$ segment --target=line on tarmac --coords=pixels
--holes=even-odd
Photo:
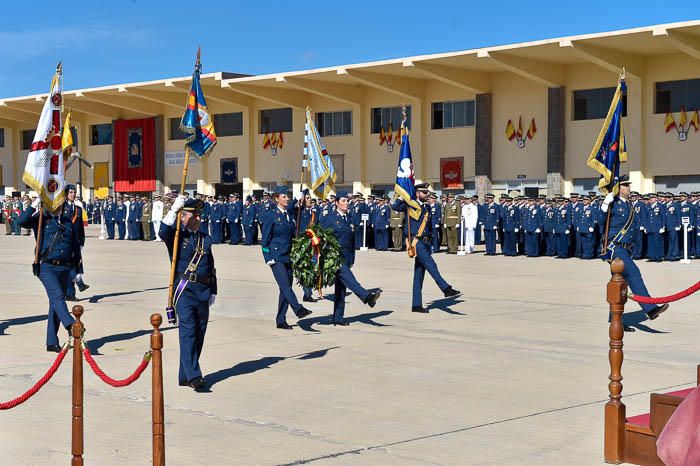
[[[294,466],[311,463],[316,461],[336,458],[350,454],[359,454],[365,451],[371,451],[433,438],[469,431],[481,428],[539,416],[593,405],[608,401],[608,398],[589,402],[542,411],[515,417],[498,420],[443,432],[416,437],[383,444],[342,451],[312,458],[298,460],[288,463],[280,464],[276,466]],[[629,397],[651,393],[656,393],[660,391],[695,384],[695,381],[659,388],[652,390],[633,393],[624,396]]]

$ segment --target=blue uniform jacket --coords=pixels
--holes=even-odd
[[[257,205],[252,203],[247,206],[243,206],[242,220],[242,224],[250,227],[254,226],[256,219]]]
[[[353,266],[355,259],[355,238],[353,226],[348,215],[343,216],[336,212],[332,212],[321,219],[321,226],[325,228],[331,228],[340,246],[341,255],[348,268]]]
[[[129,207],[129,211],[127,215],[127,220],[130,222],[141,222],[141,204],[135,201],[130,203]]]
[[[523,227],[526,232],[534,232],[538,229],[542,230],[542,224],[543,222],[541,210],[538,206],[533,206],[532,208],[528,207],[526,208],[525,223]]]
[[[192,232],[186,229],[182,229],[180,233],[179,242],[179,249],[176,267],[176,277],[175,284],[177,285],[181,275],[185,273],[194,255],[200,237],[204,238],[203,248],[205,252],[197,267],[196,271],[197,277],[209,277],[211,283],[207,286],[201,283],[189,283],[188,286],[196,293],[197,297],[200,301],[205,301],[209,299],[210,294],[217,294],[218,288],[217,284],[215,264],[212,252],[212,240],[209,234],[198,232]],[[162,223],[159,230],[159,236],[167,247],[170,259],[172,260],[175,232],[175,227]]]
[[[608,239],[611,243],[613,240],[617,243],[631,243],[633,229],[631,228],[632,222],[626,232],[617,237],[620,232],[627,224],[630,217],[634,212],[630,202],[629,201],[625,201],[618,197],[616,197],[613,202],[609,205],[609,209],[611,209],[610,222],[608,235]],[[604,223],[607,218],[607,212],[601,212],[601,216],[600,220]]]
[[[410,225],[411,236],[415,238],[418,234],[418,231],[427,215],[427,220],[426,225],[422,233],[420,238],[432,238],[433,230],[431,218],[430,207],[429,205],[425,203],[421,204],[421,214],[417,220],[409,216],[407,204],[403,200],[399,199],[392,204],[391,209],[400,212],[406,212],[407,221],[404,227],[404,231],[407,235],[409,226]]]
[[[282,212],[279,208],[275,207],[263,215],[261,244],[263,255],[265,262],[273,261],[283,263],[289,263],[290,259],[289,255],[291,251],[292,239],[296,232],[296,225],[291,202],[286,211]]]
[[[485,230],[491,230],[498,226],[501,215],[501,206],[495,202],[490,204],[484,204],[482,222]]]
[[[659,233],[662,228],[665,228],[666,222],[666,210],[664,205],[660,203],[656,202],[656,203],[648,205],[647,212],[646,224],[645,229],[646,227],[648,233]]]
[[[104,215],[105,223],[114,223],[116,219],[116,215],[117,205],[114,203],[107,203],[104,207]]]
[[[385,204],[384,206],[379,206],[375,209],[375,213],[373,222],[375,229],[380,230],[384,230],[389,228],[390,220],[390,215],[391,215],[389,206]]]
[[[557,222],[557,218],[558,210],[551,206],[544,208],[543,222],[544,232],[549,233],[554,233]]]
[[[501,208],[502,225],[505,232],[514,232],[516,228],[520,229],[520,209],[514,205],[509,205],[511,206]]]
[[[677,201],[672,201],[667,205],[666,224],[667,230],[670,231],[680,227],[681,226],[680,205]]]
[[[65,262],[76,270],[80,270],[82,260],[80,246],[80,236],[79,227],[82,227],[82,219],[77,223],[73,223],[71,217],[62,213],[58,216],[54,216],[44,210],[42,239],[40,249],[40,260],[57,261]],[[19,225],[23,228],[32,229],[37,237],[39,215],[34,215],[36,210],[29,205],[21,214],[18,219]]]
[[[557,221],[555,228],[555,232],[560,234],[564,233],[568,230],[570,231],[572,227],[572,211],[569,205],[565,206],[561,206],[558,208]]]
[[[115,209],[115,221],[118,222],[122,222],[126,220],[126,207],[123,203],[122,205],[117,205]]]

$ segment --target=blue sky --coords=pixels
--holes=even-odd
[[[205,2],[122,0],[103,2],[93,0],[69,2],[4,2],[3,9],[5,20],[0,28],[0,98],[46,92],[56,63],[63,59],[65,89],[72,89],[187,75],[191,73],[196,47],[202,44],[204,72],[226,71],[256,74],[304,69],[428,53],[433,53],[570,35],[596,32],[695,19],[690,7],[682,8],[663,1],[523,1],[515,2],[504,0],[487,2],[391,1],[247,1]],[[59,13],[69,11],[67,22]]]

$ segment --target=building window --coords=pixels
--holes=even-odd
[[[0,128],[0,148],[3,148],[5,145],[5,135],[4,128]]]
[[[279,109],[269,109],[260,111],[260,134],[282,132],[292,132],[293,128],[292,119],[293,121],[293,113],[292,108],[281,108]]]
[[[656,83],[655,113],[660,114],[678,112],[683,108],[687,110],[693,110],[700,109],[700,79],[693,79],[689,80],[685,80],[661,82]]]
[[[336,183],[335,181],[336,186],[344,183],[344,154],[330,154],[330,159],[336,174]]]
[[[91,145],[108,145],[112,144],[113,140],[112,131],[112,124],[100,124],[96,125],[91,125]]]
[[[390,123],[393,131],[397,131],[401,127],[402,113],[402,107],[383,107],[381,108],[372,108],[371,111],[372,120],[371,133],[375,134],[381,132],[381,129],[388,130]],[[407,120],[406,124],[409,130],[411,125],[411,106],[406,106]]]
[[[340,111],[338,112],[322,112],[316,113],[316,126],[321,137],[341,135],[352,135],[352,111]]]
[[[474,126],[475,122],[475,101],[471,100],[465,101],[458,101],[436,102],[432,103],[432,129],[437,129]]]
[[[577,90],[573,92],[574,105],[573,106],[573,118],[575,121],[579,120],[602,119],[606,118],[611,103],[616,90],[613,86],[608,88],[604,88],[581,90]],[[627,95],[623,94],[622,98],[623,104],[623,116],[627,116]]]
[[[35,134],[36,130],[32,129],[30,130],[23,130],[21,133],[21,138],[22,142],[21,149],[24,150],[28,150],[31,148]]]
[[[73,142],[73,146],[75,150],[79,150],[79,141],[78,136],[77,127],[71,125],[70,129],[72,137]]]
[[[218,114],[214,115],[214,126],[217,137],[235,136],[239,136],[243,135],[243,112],[235,112],[233,113]]]
[[[175,118],[170,118],[170,127],[169,140],[185,140],[188,135],[184,132],[180,130],[181,118],[177,117]]]

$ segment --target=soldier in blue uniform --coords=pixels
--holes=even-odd
[[[595,254],[594,249],[594,240],[596,220],[595,212],[590,203],[590,198],[586,197],[583,197],[578,228],[581,243],[582,253],[581,259],[593,259]]]
[[[294,231],[294,236],[301,236],[305,235],[305,231],[311,226],[319,223],[318,217],[312,204],[312,200],[308,189],[304,189],[301,194],[300,200],[295,199],[291,201],[290,206],[288,210],[292,213],[295,220],[298,219],[298,228]],[[302,301],[313,303],[318,300],[312,296],[312,288],[308,287],[303,287],[303,297]]]
[[[679,236],[681,229],[680,205],[669,192],[666,197],[667,201],[666,227],[668,248],[667,246],[666,260],[671,261],[676,261],[680,259]]]
[[[140,239],[141,231],[140,233],[141,217],[140,203],[133,195],[130,198],[129,210],[127,216],[128,240],[136,241]]]
[[[545,204],[543,218],[543,226],[545,242],[545,256],[552,257],[556,256],[555,235],[555,231],[558,215],[558,211],[556,206],[551,199],[546,199]]]
[[[159,236],[165,244],[172,261],[177,217],[177,213],[182,210],[175,280],[174,303],[178,318],[179,348],[180,358],[178,379],[179,385],[192,387],[196,391],[206,390],[206,385],[199,363],[206,333],[210,307],[214,304],[218,290],[214,257],[212,251],[212,238],[199,230],[200,215],[204,202],[196,199],[187,199],[181,195],[174,200],[170,210],[162,220],[159,232]]]
[[[630,194],[630,201],[635,214],[632,226],[632,255],[633,259],[637,260],[644,257],[644,242],[645,222],[648,216],[646,206],[640,198],[639,193],[632,191]]]
[[[687,248],[688,258],[692,257],[694,249],[693,235],[695,211],[695,207],[688,199],[688,192],[680,192],[678,197],[679,199],[679,210],[681,222],[681,228],[679,232],[679,244],[680,256],[684,256],[684,244],[687,244]],[[683,225],[683,219],[687,219],[688,224],[687,231],[687,237]]]
[[[119,196],[117,201],[117,205],[115,209],[115,223],[117,227],[118,233],[118,240],[124,240],[126,236],[126,230],[127,206],[125,205],[121,196]]]
[[[68,218],[78,232],[79,244],[82,250],[85,244],[85,234],[82,208],[75,203],[76,195],[76,186],[68,184],[65,188],[66,200],[63,206],[64,215]],[[80,291],[82,292],[88,289],[89,285],[85,284],[82,278],[83,270],[82,260],[78,267],[71,270],[70,277],[66,290],[65,301],[77,301],[75,286],[77,284]]]
[[[348,213],[348,206],[349,196],[347,192],[339,191],[336,197],[336,210],[323,217],[321,221],[321,227],[332,229],[334,235],[339,242],[342,259],[342,263],[336,275],[335,284],[333,322],[334,325],[346,326],[350,324],[344,318],[344,313],[346,292],[348,288],[366,305],[374,307],[382,291],[378,288],[367,290],[358,282],[351,270],[355,259],[355,245],[356,237]]]
[[[484,234],[486,246],[486,251],[485,255],[496,255],[496,231],[497,231],[501,214],[501,206],[494,202],[494,195],[489,192],[486,196],[486,202],[483,208],[483,217],[481,221],[484,228]]]
[[[211,239],[213,244],[220,244],[222,241],[223,232],[224,206],[222,198],[219,198],[215,204],[211,205],[210,217],[211,227]]]
[[[291,306],[298,319],[308,316],[311,312],[299,303],[292,289],[292,282],[293,278],[290,255],[293,237],[296,231],[296,224],[293,211],[289,207],[289,199],[286,193],[276,193],[274,199],[275,203],[273,209],[265,213],[263,217],[261,242],[263,257],[267,265],[269,265],[279,288],[278,309],[276,319],[276,325],[278,329],[293,329],[286,321],[287,308]]]
[[[539,207],[535,202],[535,198],[529,198],[528,203],[525,223],[523,227],[525,231],[525,237],[527,257],[540,257],[539,236],[542,230],[542,214]]]
[[[516,241],[516,235],[520,229],[520,209],[512,203],[513,199],[507,196],[504,200],[504,204],[501,209],[501,222],[503,226],[504,238],[502,246],[502,251],[505,256],[517,256]]]
[[[428,311],[422,304],[422,289],[425,272],[427,271],[447,298],[459,296],[461,292],[455,289],[444,280],[439,271],[437,265],[431,255],[431,242],[434,231],[432,227],[434,223],[430,217],[430,209],[426,202],[429,190],[428,183],[415,184],[417,202],[421,209],[419,219],[412,219],[409,213],[408,205],[401,199],[396,200],[392,205],[392,209],[402,212],[406,212],[406,233],[410,229],[412,244],[416,253],[414,265],[414,271],[412,297],[412,312],[427,313]]]
[[[632,292],[636,295],[649,297],[649,295],[640,272],[633,260],[630,253],[632,237],[631,226],[633,222],[634,211],[628,199],[630,191],[629,184],[629,179],[627,175],[621,175],[619,179],[620,184],[619,197],[611,193],[606,196],[601,208],[601,220],[605,223],[608,209],[611,209],[608,237],[608,252],[611,259],[620,258],[624,264],[623,276]],[[660,314],[668,309],[668,304],[657,306],[650,304],[640,304],[650,320],[656,319]],[[625,331],[635,331],[632,327],[625,326]]]
[[[256,204],[252,202],[253,200],[251,196],[247,196],[243,209],[241,220],[244,232],[245,241],[244,242],[245,245],[253,245],[253,230],[257,228],[256,221]]]
[[[555,229],[555,237],[557,253],[557,258],[564,259],[569,257],[570,239],[570,233],[572,226],[572,212],[566,198],[559,198],[560,204],[558,208],[557,223]]]
[[[38,277],[45,289],[49,302],[46,342],[46,350],[50,352],[60,352],[58,336],[59,325],[64,327],[70,333],[70,328],[74,321],[68,310],[65,299],[65,293],[71,276],[71,272],[80,270],[82,260],[78,227],[64,211],[64,205],[52,212],[45,210],[43,214],[41,244],[38,244],[40,265]],[[39,216],[38,211],[41,207],[41,201],[38,197],[22,213],[18,219],[18,223],[21,227],[34,230],[35,237],[37,237]]]
[[[116,211],[117,205],[113,201],[112,196],[108,196],[103,208],[103,216],[106,229],[109,240],[114,240],[115,236],[115,231]]]
[[[241,243],[242,227],[242,223],[243,205],[238,195],[239,194],[233,194],[233,201],[229,206],[227,214],[227,218],[230,229],[230,244],[235,245]]]
[[[431,248],[432,246],[432,253],[438,253],[440,250],[441,238],[440,233],[442,230],[443,225],[442,222],[442,204],[437,201],[437,195],[430,195],[429,200],[431,212],[431,217],[433,220],[433,227],[434,235],[433,233]]]
[[[375,247],[377,251],[387,251],[389,246],[389,233],[390,217],[391,213],[390,208],[387,204],[389,197],[379,197],[379,205],[375,208],[373,224],[374,224],[375,240]]]
[[[485,204],[480,202],[479,201],[479,197],[475,194],[472,199],[477,207],[477,225],[475,231],[475,245],[479,245],[483,244],[482,233],[483,226],[484,208]]]
[[[368,206],[365,204],[364,199],[360,193],[355,194],[355,201],[352,207],[351,214],[352,223],[354,227],[355,241],[355,248],[360,249],[363,245],[363,216],[369,214]]]
[[[647,195],[649,202],[647,210],[647,217],[644,222],[647,235],[647,244],[648,248],[647,255],[649,261],[654,262],[662,262],[664,255],[664,240],[663,235],[665,231],[666,219],[666,210],[664,205],[658,201],[656,193],[652,193]]]

